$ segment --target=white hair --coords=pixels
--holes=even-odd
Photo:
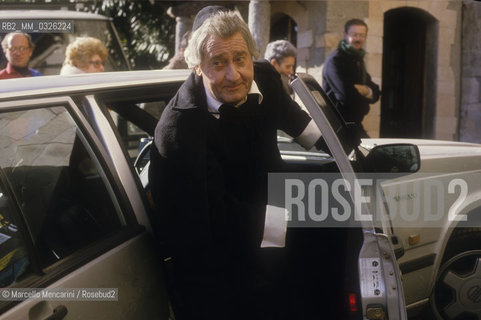
[[[203,23],[198,29],[193,32],[188,45],[184,53],[185,60],[190,68],[193,68],[200,65],[204,57],[206,44],[211,37],[215,37],[223,39],[228,38],[239,32],[246,42],[249,51],[253,58],[259,58],[259,52],[247,25],[237,13],[233,11],[229,11],[225,12],[221,11],[214,14],[203,22]]]

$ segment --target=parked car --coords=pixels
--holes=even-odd
[[[106,109],[97,105],[105,98],[119,96],[135,88],[146,93],[155,88],[155,99],[168,100],[186,77],[185,73],[146,74],[104,73],[100,77],[68,76],[48,76],[33,78],[2,80],[0,92],[0,143],[2,150],[0,157],[0,279],[2,290],[18,290],[0,294],[0,319],[81,319],[168,319],[170,314],[160,256],[154,240],[149,219],[150,207],[127,153],[129,140],[121,141],[119,132],[123,130],[109,124],[113,121]],[[61,300],[33,296],[29,299],[12,299],[14,292],[20,292],[23,288],[30,290],[72,288],[82,289],[99,288],[115,294],[111,300],[87,299],[83,301],[77,297]]]
[[[69,311],[66,317],[94,318],[101,312],[105,317],[148,318],[168,319],[169,294],[173,290],[164,271],[169,257],[159,263],[155,258],[161,247],[152,245],[151,211],[148,193],[148,140],[164,107],[190,72],[183,70],[161,70],[3,80],[0,93],[0,142],[5,151],[0,156],[1,219],[6,241],[0,243],[0,269],[0,280],[6,288],[118,288],[118,302],[92,302],[36,300],[0,301],[1,319],[20,319],[29,312],[47,313],[61,307]],[[479,280],[479,233],[475,227],[461,228],[444,220],[427,230],[418,220],[407,226],[393,216],[396,205],[413,206],[413,199],[426,198],[426,191],[415,193],[414,181],[433,181],[438,178],[457,182],[466,181],[468,194],[458,201],[460,187],[453,187],[456,192],[441,198],[445,209],[455,208],[455,215],[477,213],[479,188],[480,145],[422,140],[357,139],[350,127],[345,124],[317,84],[304,76],[293,82],[294,90],[321,130],[325,143],[324,151],[302,150],[288,137],[279,138],[279,145],[289,175],[321,178],[332,173],[355,185],[358,179],[389,171],[378,185],[361,187],[362,196],[377,199],[369,204],[367,200],[358,208],[361,215],[375,217],[348,228],[318,225],[314,228],[291,224],[286,244],[292,255],[292,281],[298,285],[299,295],[292,304],[299,307],[300,319],[305,308],[322,315],[336,310],[338,319],[406,319],[404,291],[410,312],[430,301],[439,319],[464,319],[468,311],[474,319],[479,318],[476,290]],[[357,196],[354,188],[345,192],[347,203],[355,203]],[[174,297],[171,302],[175,310],[178,306]]]
[[[79,36],[91,36],[101,40],[109,50],[109,54],[105,64],[105,71],[123,71],[132,69],[122,48],[118,34],[111,18],[99,14],[66,10],[28,10],[0,9],[0,39],[9,32],[22,31],[30,34],[36,46],[29,64],[30,68],[36,69],[45,75],[54,75],[59,74],[64,60],[66,47]],[[2,51],[0,51],[0,68],[4,68],[6,64],[6,59]]]
[[[2,172],[2,208],[6,208],[4,216],[19,231],[6,249],[0,248],[0,255],[9,261],[0,272],[5,288],[118,288],[118,302],[53,301],[46,299],[29,299],[25,301],[0,301],[1,319],[21,319],[26,313],[52,313],[56,310],[68,311],[66,318],[95,318],[99,313],[106,318],[167,318],[169,301],[167,294],[176,289],[163,284],[164,273],[155,258],[156,254],[149,235],[151,230],[148,183],[145,179],[147,161],[141,161],[145,152],[139,153],[143,139],[152,135],[158,118],[166,104],[190,72],[184,70],[123,72],[4,80],[0,89],[0,140],[4,151],[0,157]],[[393,252],[385,236],[376,234],[371,224],[356,228],[332,229],[310,228],[292,228],[287,244],[292,254],[292,280],[298,287],[300,295],[291,302],[298,307],[300,317],[306,310],[321,315],[335,312],[337,318],[361,319],[384,315],[392,319],[405,319],[402,288]],[[331,165],[343,161],[332,157],[327,161]],[[293,161],[291,168],[295,173],[300,164]],[[179,307],[175,298],[171,300],[174,311]],[[163,256],[162,266],[166,267],[169,257]],[[322,131],[333,131],[328,124]],[[157,249],[162,255],[162,249],[157,240]],[[349,163],[344,152],[344,165]],[[11,258],[11,251],[20,248]],[[333,262],[326,265],[326,256]],[[316,166],[324,168],[323,162]]]

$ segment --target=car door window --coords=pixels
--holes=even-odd
[[[28,273],[31,267],[29,259],[27,255],[27,250],[17,223],[14,218],[12,207],[12,200],[7,193],[4,182],[3,171],[0,171],[1,178],[0,181],[0,287],[6,287],[20,279],[23,275]]]
[[[114,124],[117,129],[124,144],[128,151],[130,159],[133,161],[135,160],[145,144],[149,141],[151,136],[153,136],[153,131],[157,122],[160,118],[162,112],[168,101],[163,100],[146,102],[141,100],[129,103],[119,102],[108,104],[109,112],[112,118]]]
[[[0,169],[3,182],[0,199],[0,280],[3,287],[15,282],[17,277],[24,273],[28,265],[25,247],[18,234],[19,225],[16,220],[24,221],[22,232],[31,243],[41,267],[46,267],[101,239],[126,225],[104,171],[81,131],[65,107],[46,107],[14,112],[0,113]]]

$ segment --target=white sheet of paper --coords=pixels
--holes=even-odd
[[[261,245],[261,248],[270,247],[285,247],[285,242],[287,227],[287,217],[288,211],[284,208],[277,207],[275,206],[267,205],[263,238]]]

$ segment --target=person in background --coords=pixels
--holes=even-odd
[[[289,82],[290,78],[294,73],[294,67],[297,54],[297,49],[289,41],[285,40],[278,40],[269,43],[266,48],[264,58],[270,62],[274,67],[281,75],[282,82],[285,89],[289,94],[292,94],[292,90],[289,86]]]
[[[2,48],[8,62],[6,67],[0,71],[0,79],[5,79],[26,77],[41,76],[42,74],[36,70],[28,67],[35,46],[29,34],[18,32],[9,33],[2,39]]]
[[[237,13],[218,6],[208,6],[199,11],[194,21],[192,35],[185,53],[186,62],[193,71],[164,110],[155,130],[149,173],[152,194],[155,205],[154,226],[165,231],[165,238],[173,267],[174,281],[178,290],[183,313],[179,319],[201,319],[218,320],[246,319],[279,320],[296,318],[287,312],[289,296],[286,253],[282,243],[277,247],[262,247],[267,210],[267,191],[268,173],[282,171],[283,164],[277,144],[276,130],[281,128],[307,149],[317,143],[321,134],[311,118],[283,90],[279,73],[266,61],[252,61],[260,55],[247,25]]]
[[[69,44],[66,50],[66,56],[60,74],[63,75],[87,73],[104,72],[104,64],[108,54],[108,50],[99,39],[91,37],[78,37],[76,40]]]
[[[362,138],[368,136],[362,124],[363,117],[369,112],[370,104],[374,103],[379,99],[380,93],[379,86],[372,81],[370,76],[366,69],[364,61],[364,57],[366,53],[363,48],[366,41],[368,29],[367,24],[359,19],[351,19],[345,23],[344,32],[344,39],[339,43],[338,48],[329,55],[324,65],[322,76],[324,89],[336,105],[341,114],[346,122],[355,122]]]
[[[188,44],[189,40],[191,36],[191,31],[187,31],[183,36],[180,45],[179,52],[172,57],[169,61],[169,64],[162,69],[188,69],[188,65],[185,61],[184,54],[184,52]]]
[[[266,48],[265,55],[264,54],[265,59],[269,61],[279,73],[288,76],[294,74],[294,69],[295,61],[297,53],[297,49],[290,42],[286,40],[278,40],[269,43]]]

